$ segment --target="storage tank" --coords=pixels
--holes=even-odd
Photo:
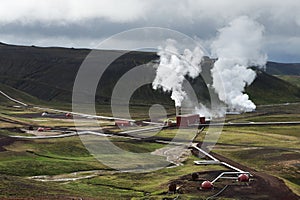
[[[209,181],[204,181],[203,183],[202,181],[201,188],[204,189],[212,189],[213,188],[213,184]]]
[[[241,182],[249,182],[249,175],[247,174],[240,174],[238,177],[238,181]]]

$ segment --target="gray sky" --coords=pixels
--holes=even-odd
[[[264,50],[266,51],[270,60],[286,62],[300,62],[300,0],[286,0],[282,1],[272,0],[188,0],[184,1],[158,0],[106,0],[0,0],[0,41],[6,43],[45,46],[88,47],[94,47],[102,40],[114,34],[133,28],[148,26],[155,26],[168,28],[176,30],[188,35],[199,39],[209,46],[211,41],[217,36],[218,29],[227,25],[232,20],[242,15],[246,15],[256,20],[264,26],[265,30]]]

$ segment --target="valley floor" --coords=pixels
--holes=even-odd
[[[3,105],[0,110],[0,199],[177,199],[206,199],[213,196],[223,190],[218,196],[218,199],[280,199],[284,198],[293,199],[299,199],[300,191],[300,133],[300,125],[294,124],[255,126],[225,126],[217,143],[212,150],[212,155],[219,159],[243,170],[248,171],[253,175],[249,183],[240,183],[235,180],[227,180],[221,179],[214,184],[214,189],[207,191],[199,188],[203,180],[212,180],[221,173],[230,170],[220,165],[195,165],[194,161],[199,160],[195,151],[188,149],[168,167],[153,171],[140,173],[122,172],[109,168],[97,160],[83,145],[81,136],[73,135],[66,137],[25,139],[17,136],[26,137],[67,134],[75,130],[72,118],[66,118],[60,114],[49,116],[41,116],[42,112],[37,110]],[[177,129],[167,128],[157,132],[138,133],[139,139],[135,139],[126,135],[120,135],[120,130],[110,121],[100,120],[103,129],[108,136],[92,136],[106,138],[123,150],[136,153],[147,153],[160,151],[165,160],[175,156],[167,153],[178,147],[176,143],[169,145],[167,149],[162,151],[177,133]],[[227,116],[225,121],[230,123],[292,121],[298,120],[300,111],[299,104],[258,107],[257,112]],[[194,141],[200,145],[208,134],[215,134],[206,127],[198,135]],[[99,131],[96,126],[91,128],[88,120],[82,118],[82,130],[89,129],[95,132]],[[168,193],[168,187],[170,183],[176,183],[179,188],[178,193],[172,194]],[[190,129],[182,129],[183,138],[195,135]],[[44,132],[38,132],[36,127],[47,127],[52,129]],[[131,159],[127,167],[137,164],[143,164]],[[198,179],[192,180],[192,173],[198,173]],[[153,134],[152,139],[141,138]],[[106,152],[108,157],[112,157],[111,152]],[[34,130],[28,130],[29,126],[33,126]]]

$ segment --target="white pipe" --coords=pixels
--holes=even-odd
[[[192,146],[206,156],[217,162],[218,162],[220,161],[205,151],[200,148],[196,146],[198,144],[192,144]]]
[[[1,91],[0,92],[1,94],[10,100],[17,103],[27,107],[28,105],[11,97],[9,96],[5,93]]]
[[[241,173],[244,172],[244,171],[227,163],[225,162],[221,162],[217,159],[205,151],[195,145],[198,145],[196,144],[191,145],[199,151],[206,156],[210,158],[214,161],[215,161],[215,164],[221,164],[233,170]],[[194,162],[196,163],[196,162],[201,164],[201,160],[200,162],[198,161]]]
[[[242,174],[249,174],[250,176],[250,173],[248,172],[241,171],[243,172],[225,172],[221,173],[218,177],[214,179],[211,183],[213,183],[217,181],[219,179],[224,175],[232,175],[239,174],[237,175]]]
[[[244,172],[244,171],[233,166],[227,163],[223,162],[221,162],[221,164],[227,167],[232,169],[241,173]]]
[[[194,161],[195,164],[200,165],[210,165],[219,164],[222,162],[218,161],[210,160],[206,161],[208,160],[204,160],[202,161]]]

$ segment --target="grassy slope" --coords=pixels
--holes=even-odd
[[[299,195],[300,193],[300,186],[298,170],[299,170],[299,161],[300,157],[299,153],[300,139],[299,130],[300,132],[300,125],[295,126],[274,126],[252,127],[225,127],[216,147],[214,151],[219,153],[243,164],[251,167],[257,170],[272,174],[284,179],[289,186]]]
[[[54,101],[71,102],[72,89],[76,74],[82,62],[91,50],[83,49],[49,48],[26,47],[7,45],[0,45],[0,82],[13,87],[38,98],[47,101]],[[155,53],[139,52],[131,52],[123,55],[123,51],[99,51],[103,62],[100,61],[99,66],[104,67],[104,61],[111,56],[120,56],[107,68],[100,81],[96,97],[96,101],[100,104],[109,104],[112,92],[115,85],[122,75],[127,72],[135,66],[147,63],[158,58]],[[275,103],[279,103],[285,101],[299,101],[299,91],[286,83],[263,73],[259,73],[256,81],[247,90],[256,103],[260,104]],[[153,91],[150,85],[146,85],[137,89],[131,99],[131,103],[138,104],[144,104],[159,103],[173,105],[173,103],[170,99],[168,94],[163,94],[159,91]],[[203,102],[207,101],[209,96],[206,89],[206,86],[200,77],[194,80],[190,80],[199,98]],[[203,67],[203,71],[209,71],[212,61],[207,59],[205,66]],[[282,65],[275,63],[269,63],[267,70]]]
[[[41,101],[37,99],[37,98],[30,95],[29,94],[11,87],[7,85],[1,84],[0,82],[0,90],[7,94],[8,95],[14,98],[18,98],[16,99],[21,101],[28,102],[29,102],[33,104],[39,104]],[[15,103],[10,102],[7,98],[1,95],[0,96],[0,103],[5,103],[5,105],[9,104],[18,105]]]
[[[5,45],[0,45],[0,82],[18,89],[30,94],[43,100],[49,101],[58,100],[58,101],[71,102],[71,98],[74,81],[78,70],[81,64],[91,50],[81,49],[53,48],[46,48],[28,47]],[[131,52],[124,55],[124,51],[99,51],[99,55],[103,57],[96,61],[99,63],[99,67],[106,67],[106,61],[112,56],[119,57],[108,67],[100,81],[99,85],[105,85],[105,87],[99,87],[97,93],[96,100],[101,103],[107,103],[111,95],[112,89],[119,78],[134,66],[147,63],[152,60],[157,58],[156,54],[150,53]],[[141,93],[136,95],[144,98],[152,97],[146,92]]]
[[[300,157],[299,153],[300,137],[299,131],[300,127],[299,125],[289,126],[277,126],[225,127],[216,149],[217,152],[241,163],[252,167],[260,171],[264,171],[284,179],[287,185],[296,193],[300,196],[300,187],[298,171],[299,171],[299,161]],[[299,121],[299,104],[281,104],[283,105],[259,106],[256,112],[233,116],[228,116],[226,120],[234,122],[252,122],[256,121],[260,122],[269,121]]]
[[[257,104],[271,104],[278,103],[295,102],[299,102],[300,100],[300,88],[273,76],[261,71],[257,71],[258,75],[254,82],[246,89],[246,91],[249,95],[252,100]]]
[[[85,170],[102,170],[113,172],[90,156],[80,141],[78,137],[73,137],[64,139],[44,140],[16,141],[5,147],[8,151],[0,152],[0,174],[6,181],[0,183],[0,198],[5,197],[44,196],[49,194],[58,195],[67,195],[74,196],[91,197],[99,199],[107,198],[116,199],[126,199],[131,197],[142,198],[150,197],[160,199],[165,196],[161,193],[167,190],[168,181],[176,179],[180,176],[192,173],[192,172],[199,171],[222,169],[220,166],[208,166],[199,168],[193,164],[193,160],[198,158],[192,157],[183,166],[171,169],[164,169],[157,171],[146,173],[126,173],[108,174],[104,173],[94,178],[72,182],[62,184],[54,183],[42,183],[37,187],[38,183],[24,178],[28,176],[62,174]],[[139,153],[151,151],[161,147],[161,145],[150,143],[138,143],[131,140],[119,139],[113,140],[121,148],[125,150],[133,150]],[[39,188],[43,189],[43,193],[34,191]],[[19,177],[14,179],[15,175]],[[26,191],[23,190],[26,186]]]
[[[7,151],[0,152],[0,175],[5,181],[0,182],[0,197],[24,197],[29,196],[42,198],[47,196],[56,199],[62,196],[90,197],[98,199],[127,199],[133,197],[140,199],[150,197],[154,199],[161,199],[167,195],[161,194],[167,190],[168,182],[184,175],[197,171],[223,169],[219,166],[209,166],[200,168],[194,165],[192,161],[198,158],[191,156],[184,166],[171,169],[164,169],[148,173],[137,174],[133,173],[110,174],[114,172],[93,158],[85,148],[78,137],[70,137],[70,138],[35,140],[17,140],[8,145],[4,146]],[[87,170],[105,170],[98,177],[66,183],[41,183],[25,178],[29,176],[44,175],[63,175],[70,176],[72,172]],[[164,145],[153,143],[143,142],[118,138],[110,139],[119,147],[125,150],[138,153],[150,152]],[[15,108],[6,108],[5,114],[13,119],[18,120],[25,119],[13,114],[17,113]],[[8,135],[19,135],[19,133],[3,130],[0,133],[0,141]],[[169,131],[162,131],[159,136],[169,137],[174,134]],[[182,196],[194,196],[188,194]],[[172,197],[171,194],[166,197]],[[102,145],[98,142],[97,145]]]
[[[300,76],[292,75],[278,75],[277,77],[292,84],[297,86],[300,87]]]
[[[0,183],[1,197],[9,197],[36,196],[49,194],[58,195],[65,195],[87,197],[91,197],[102,199],[103,195],[112,199],[123,199],[134,197],[139,199],[147,198],[160,199],[164,197],[163,193],[166,189],[169,181],[173,180],[181,176],[197,171],[220,169],[218,166],[210,166],[204,167],[195,166],[192,162],[195,158],[191,157],[184,166],[171,169],[164,169],[154,172],[138,174],[127,173],[115,174],[103,174],[94,178],[71,182],[66,184],[50,183],[44,183],[38,184],[22,177],[35,175],[56,174],[61,174],[73,172],[79,170],[108,169],[93,159],[85,149],[77,137],[63,139],[26,141],[18,141],[6,147],[8,151],[0,153],[1,162],[0,167],[1,176],[5,178],[5,182]],[[299,192],[299,184],[297,170],[296,166],[290,165],[289,161],[296,159],[298,154],[294,151],[299,148],[299,133],[300,126],[267,126],[269,127],[233,128],[227,127],[222,134],[215,151],[256,169],[270,173],[283,178],[294,191]],[[134,150],[138,152],[152,151],[161,146],[132,142],[132,141],[116,139],[115,141],[118,146],[126,150]],[[37,188],[42,188],[44,192],[35,192]],[[186,194],[181,197],[187,197],[190,195]],[[13,178],[16,174],[19,177]],[[257,148],[263,148],[258,151]],[[169,134],[168,130],[165,135]],[[22,189],[26,186],[26,190]]]
[[[62,139],[52,140],[30,141],[17,141],[10,145],[5,148],[9,151],[1,152],[0,173],[10,175],[27,176],[42,175],[47,174],[51,175],[71,172],[76,171],[98,169],[107,169],[105,167],[92,158],[82,144],[79,138],[66,138]]]

